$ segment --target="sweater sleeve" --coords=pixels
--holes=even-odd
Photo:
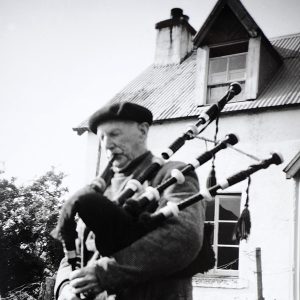
[[[183,269],[190,264],[200,251],[202,245],[205,214],[205,209],[204,204],[200,202],[187,208],[180,212],[179,216],[168,219],[164,224],[124,249],[114,255],[115,260],[101,268],[101,261],[98,262],[97,275],[101,285],[105,289],[111,292],[115,292],[122,288],[128,288],[144,282],[155,280],[169,276]],[[164,206],[167,201],[171,201],[178,202],[198,192],[199,190],[197,175],[192,171],[186,178],[185,182],[181,185],[177,184],[170,187],[165,191],[159,203],[159,207]],[[153,182],[154,186],[162,182],[170,176],[171,169],[178,167],[178,163],[163,167],[156,177]]]

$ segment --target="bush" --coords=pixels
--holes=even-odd
[[[26,288],[27,300],[31,297],[37,297],[37,283],[43,281],[46,276],[52,276],[57,269],[60,261],[63,256],[63,252],[61,244],[50,236],[51,230],[55,227],[61,206],[63,202],[62,198],[68,190],[62,185],[65,175],[61,172],[57,172],[53,169],[26,185],[17,186],[15,178],[7,179],[0,179],[0,285],[0,292],[2,296],[9,295],[9,291],[13,290],[24,285],[32,288]],[[23,299],[20,294],[17,299]]]

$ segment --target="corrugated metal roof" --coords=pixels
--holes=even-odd
[[[291,58],[299,58],[300,54],[300,33],[298,34],[289,35],[275,38],[274,38],[270,40],[274,47],[277,51],[284,59]]]
[[[153,113],[155,121],[192,117],[198,115],[206,106],[200,107],[196,105],[195,94],[195,82],[196,54],[195,52],[180,64],[161,67],[157,67],[153,65],[148,68],[116,95],[110,102],[121,102],[128,101],[140,104],[150,109]],[[238,102],[228,103],[222,111],[226,112],[241,111],[262,108],[275,107],[300,104],[300,34],[295,34],[270,40],[274,47],[283,59],[283,63],[276,75],[256,100],[247,100]],[[83,121],[75,130],[80,134],[87,130],[87,121]]]

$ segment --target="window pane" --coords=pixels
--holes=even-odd
[[[246,73],[244,69],[240,70],[230,71],[228,75],[228,80],[232,81],[237,80],[243,80],[245,79]]]
[[[244,80],[246,75],[246,54],[240,54],[242,55],[238,55],[230,57],[229,58],[229,69],[228,80]]]
[[[223,83],[227,81],[227,73],[225,72],[221,72],[223,73],[217,73],[209,75],[209,84],[214,84]]]
[[[211,74],[223,72],[226,72],[227,68],[227,58],[219,58],[217,59],[211,60],[210,63],[209,73]]]
[[[236,270],[238,270],[238,264],[239,252],[239,248],[227,247],[218,247],[217,267],[218,268]]]
[[[218,242],[219,244],[228,245],[236,245],[239,243],[235,240],[233,240],[233,235],[236,224],[237,223],[224,223],[220,222],[219,225],[218,238]]]
[[[240,215],[240,197],[236,197],[232,196],[233,197],[227,196],[229,197],[220,197],[219,214],[219,220],[238,220],[238,218]]]
[[[209,104],[218,102],[226,93],[228,90],[229,84],[225,84],[225,85],[214,86],[208,87],[207,102]],[[230,103],[240,101],[246,100],[245,98],[244,100],[244,95],[245,83],[240,83],[241,85],[242,90],[241,93],[234,97],[230,102]]]
[[[246,67],[246,54],[240,54],[242,55],[237,55],[230,57],[229,58],[229,71],[234,70],[245,69]]]
[[[209,70],[209,75],[208,80],[209,84],[213,84],[226,82],[227,80],[227,58],[220,58],[218,59],[212,60],[210,61]]]
[[[237,221],[237,220],[240,215],[240,198],[238,197],[220,197],[219,214],[219,220],[225,220],[230,221],[228,220],[233,220]]]
[[[210,87],[208,90],[209,96],[208,94],[208,99],[209,99],[208,103],[215,103],[221,99],[224,96],[228,89],[228,86],[217,86],[215,87]]]

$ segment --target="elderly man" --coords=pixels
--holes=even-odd
[[[105,299],[111,295],[115,295],[116,299],[142,300],[159,300],[192,299],[192,289],[191,276],[183,271],[191,264],[198,254],[202,246],[205,212],[204,203],[198,203],[180,212],[179,216],[168,220],[159,227],[143,236],[139,239],[123,249],[117,251],[108,257],[94,255],[87,265],[79,270],[71,271],[70,267],[64,258],[58,271],[55,290],[57,300],[76,300],[78,294],[90,291],[97,295],[97,299]],[[104,195],[114,202],[128,181],[151,164],[153,156],[147,148],[147,137],[149,128],[152,123],[152,113],[144,107],[131,103],[126,102],[107,106],[99,110],[91,117],[89,124],[91,131],[97,134],[109,158],[113,157],[113,175]],[[196,174],[191,171],[182,185],[175,184],[164,191],[158,203],[158,208],[163,207],[167,201],[178,202],[198,192],[199,188]],[[170,161],[164,164],[154,177],[143,185],[157,186],[169,177],[172,169],[182,167],[183,163]],[[91,242],[87,239],[80,244],[86,249],[91,249]]]

